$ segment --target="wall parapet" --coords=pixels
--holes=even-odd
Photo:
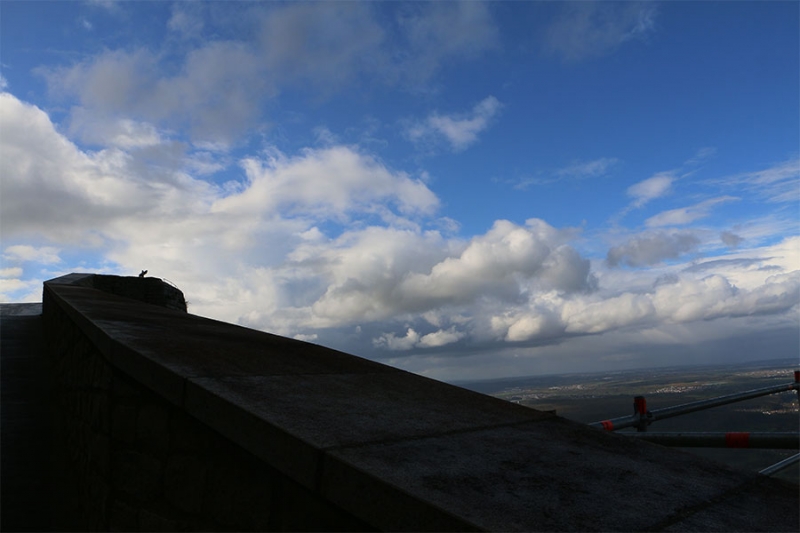
[[[132,277],[112,275],[92,274],[71,274],[66,276],[52,280],[50,284],[69,284],[96,289],[100,291],[140,301],[146,303],[185,312],[187,311],[187,304],[182,291],[158,278],[152,277]]]
[[[320,346],[257,331],[134,300],[104,290],[86,274],[73,274],[44,283],[43,309],[46,342],[55,370],[61,400],[57,434],[65,446],[59,459],[69,464],[61,476],[62,490],[71,496],[61,511],[63,529],[301,529],[598,531],[752,529],[753,519],[780,525],[798,525],[797,489],[790,484],[739,471],[682,452],[607,434],[553,415],[503,401]],[[769,500],[770,510],[754,510],[751,499]]]

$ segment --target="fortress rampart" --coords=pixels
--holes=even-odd
[[[53,528],[57,530],[331,530],[674,531],[796,530],[800,522],[797,485],[729,468],[692,455],[593,429],[547,413],[506,402],[326,348],[188,314],[176,290],[156,279],[73,274],[45,282],[43,300],[43,330],[53,389]]]

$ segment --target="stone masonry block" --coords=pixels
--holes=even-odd
[[[113,375],[112,384],[115,399],[118,401],[131,400],[135,401],[140,399],[145,396],[146,392],[145,388],[137,384],[126,377],[119,371],[115,371]]]
[[[135,442],[136,436],[136,423],[138,415],[136,407],[118,404],[114,406],[111,424],[112,433],[112,438],[127,444],[131,444]]]
[[[218,449],[213,455],[209,468],[206,495],[207,510],[205,511],[212,519],[226,527],[241,530],[267,530],[272,504],[272,485],[274,476],[281,476],[278,472],[256,463],[255,458],[248,462],[249,454],[244,455],[242,450],[228,449]]]
[[[89,419],[94,430],[107,435],[110,431],[110,402],[108,392],[104,391],[96,391],[88,394],[89,408]]]
[[[86,520],[90,530],[101,531],[107,529],[106,516],[110,490],[106,478],[96,475],[90,475],[88,479],[84,501],[86,505]]]
[[[164,473],[164,494],[166,499],[181,510],[194,514],[200,513],[203,507],[203,497],[206,481],[206,462],[197,456],[183,455],[173,455],[167,461]]]
[[[289,479],[285,478],[278,492],[275,507],[280,509],[279,515],[273,518],[272,526],[282,531],[370,531],[375,529],[338,507],[325,500],[313,492]]]
[[[100,352],[95,351],[95,356],[92,367],[91,384],[94,387],[106,391],[110,390],[112,386],[113,372],[111,367],[99,353]]]
[[[141,448],[148,451],[159,454],[165,454],[169,447],[169,412],[166,404],[146,404],[141,407],[138,412],[137,423],[137,445]]]
[[[139,531],[168,532],[172,532],[181,530],[179,521],[165,516],[157,512],[145,509],[139,511]]]
[[[67,434],[67,443],[70,455],[75,465],[82,472],[88,472],[91,456],[90,445],[93,435],[90,425],[80,418],[72,422],[72,426]]]
[[[141,501],[147,501],[152,499],[159,493],[160,489],[162,470],[162,463],[157,459],[139,452],[127,451],[119,451],[114,453],[113,459],[114,481],[114,487],[119,490],[128,494]]]
[[[207,449],[210,437],[211,430],[206,426],[181,411],[175,410],[172,415],[170,423],[170,446],[172,451],[202,453]]]
[[[96,433],[91,436],[89,457],[90,457],[89,464],[93,466],[94,471],[103,478],[108,479],[110,471],[110,440],[108,436]]]
[[[110,505],[109,520],[109,529],[112,531],[139,531],[138,516],[139,510],[120,500],[116,500]]]

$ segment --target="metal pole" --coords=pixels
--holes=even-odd
[[[688,447],[734,448],[765,449],[800,449],[800,433],[796,432],[650,432],[646,433],[631,433],[626,435],[665,446]]]
[[[761,474],[769,476],[794,464],[800,461],[800,452],[768,467],[758,472]]]
[[[601,421],[588,424],[589,426],[608,431],[613,431],[633,426],[639,423],[639,415],[630,415]]]
[[[781,392],[800,389],[800,384],[795,382],[790,384],[779,385],[756,389],[710,399],[693,402],[651,411],[654,420],[659,420],[710,408],[746,400],[758,397]]]
[[[795,380],[793,383],[778,385],[731,394],[706,400],[702,400],[660,409],[653,411],[646,411],[646,402],[642,396],[636,397],[634,401],[634,414],[596,422],[588,424],[589,426],[610,431],[636,426],[639,431],[646,431],[646,426],[657,420],[664,419],[714,407],[776,393],[793,390],[798,391],[798,399],[800,403],[800,371],[794,371]],[[638,411],[641,407],[645,411]]]

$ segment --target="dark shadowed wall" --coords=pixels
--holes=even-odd
[[[44,283],[42,323],[52,384],[53,529],[60,530],[184,530],[629,531],[798,530],[797,485],[738,471],[679,451],[609,433],[323,347],[187,314],[182,293],[157,280],[73,274]]]

